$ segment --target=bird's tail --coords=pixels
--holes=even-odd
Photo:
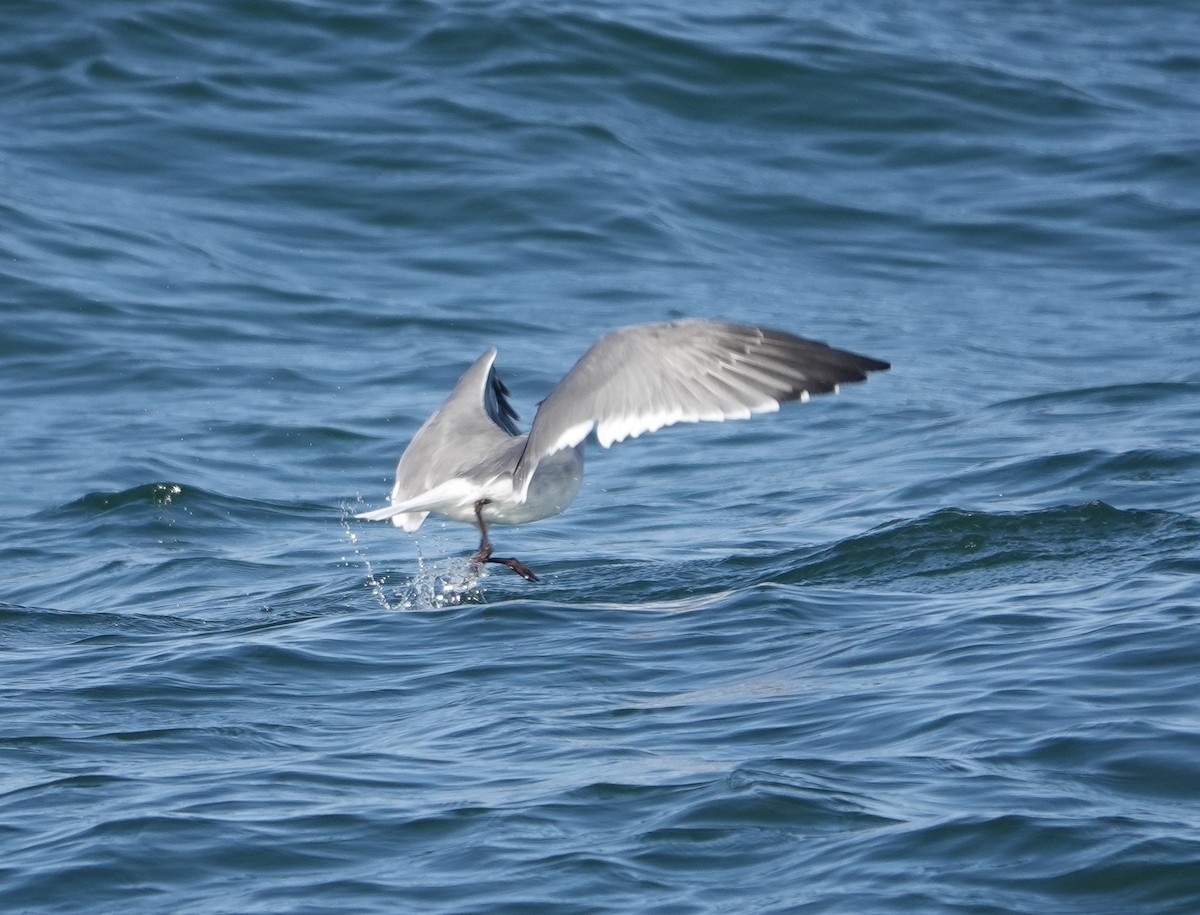
[[[354,518],[362,520],[386,520],[403,513],[403,509],[388,505],[382,508],[355,514]]]
[[[415,511],[407,510],[405,505],[402,503],[398,505],[392,505],[354,515],[356,519],[373,521],[378,520],[391,520],[395,526],[403,527],[408,532],[416,531],[422,524],[428,513],[427,511]]]
[[[471,485],[460,479],[455,478],[444,482],[414,497],[395,502],[386,507],[355,515],[356,518],[364,520],[383,520],[390,519],[397,525],[410,532],[417,530],[431,510],[445,511],[447,505],[452,506],[469,498],[474,501],[474,490]]]

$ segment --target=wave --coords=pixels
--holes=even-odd
[[[93,517],[111,514],[123,514],[146,508],[172,508],[184,511],[191,515],[227,518],[249,512],[288,515],[310,516],[316,512],[328,514],[328,507],[314,503],[290,502],[229,496],[192,485],[166,481],[136,485],[123,490],[91,492],[59,507],[55,512]]]
[[[1200,541],[1200,523],[1188,516],[1160,510],[1119,509],[1100,501],[1033,511],[991,513],[947,508],[915,520],[895,522],[861,536],[850,538],[799,561],[794,567],[769,579],[777,582],[866,587],[885,585],[930,592],[978,589],[1050,582],[1078,583],[1106,581],[1143,569],[1168,555],[1186,556]]]

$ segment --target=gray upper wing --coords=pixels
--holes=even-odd
[[[510,438],[520,433],[515,423],[517,415],[507,400],[507,390],[494,371],[495,349],[490,348],[465,372],[443,404],[430,416],[414,436],[401,457],[391,498],[392,503],[406,501],[461,473],[464,468],[506,445]]]
[[[540,405],[514,476],[514,489],[523,495],[539,461],[548,455],[581,442],[594,430],[602,447],[678,422],[748,418],[754,413],[777,410],[781,403],[835,390],[838,384],[865,380],[866,372],[890,368],[883,362],[780,331],[700,319],[635,325],[613,331],[595,342]]]

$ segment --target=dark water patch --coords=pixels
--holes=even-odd
[[[0,601],[0,621],[4,635],[0,640],[0,649],[35,649],[39,652],[53,645],[86,643],[92,640],[108,640],[119,641],[163,635],[173,637],[198,629],[196,620],[162,614],[112,613],[81,610],[66,610],[44,607],[31,607]]]
[[[240,422],[226,423],[220,431],[235,439],[251,443],[255,447],[267,449],[281,449],[314,448],[332,445],[336,447],[336,443],[355,443],[365,441],[365,435],[336,426],[285,426]]]
[[[178,501],[182,504],[183,488],[180,484],[165,482],[155,482],[117,492],[90,493],[64,506],[62,510],[76,510],[88,515],[102,514],[112,511],[118,511],[128,506],[154,505],[159,506],[170,505]],[[207,494],[190,488],[188,498],[192,500],[203,499]]]
[[[876,532],[850,539],[804,561],[802,565],[770,580],[814,585],[901,583],[920,591],[940,591],[1054,581],[1093,581],[1098,574],[1107,580],[1143,567],[1148,559],[1145,546],[1148,539],[1175,551],[1194,545],[1200,530],[1192,519],[1167,512],[1117,508],[1098,502],[1033,512],[991,513],[944,509],[917,521],[899,522]]]
[[[1144,383],[1108,385],[1067,391],[1057,391],[1016,398],[995,403],[990,409],[1026,413],[1030,412],[1046,414],[1095,416],[1097,411],[1113,412],[1134,409],[1147,409],[1163,402],[1184,399],[1192,403],[1200,392],[1200,385],[1189,382],[1142,382]]]
[[[54,511],[92,517],[108,515],[130,515],[140,509],[172,508],[203,520],[218,518],[227,520],[248,513],[261,514],[285,514],[295,516],[307,516],[314,512],[326,513],[329,509],[314,504],[288,503],[270,500],[253,500],[228,496],[206,491],[199,487],[169,482],[154,482],[119,491],[90,493]]]
[[[1189,480],[1200,467],[1200,453],[1175,446],[1153,448],[1132,448],[1117,453],[1099,448],[1012,458],[997,458],[975,463],[966,469],[954,469],[941,479],[924,481],[917,487],[902,492],[904,498],[923,497],[961,498],[963,494],[970,494],[983,503],[994,503],[999,497],[1007,501],[1039,500],[1047,492],[1071,492],[1079,494],[1103,494],[1106,498],[1135,499],[1145,483],[1172,484]],[[1055,424],[1062,430],[1062,422],[1038,420],[1037,425]],[[1184,509],[1189,507],[1186,502],[1177,507]]]

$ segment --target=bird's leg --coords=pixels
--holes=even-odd
[[[476,552],[472,557],[472,562],[481,562],[486,561],[491,557],[492,551],[492,546],[488,537],[487,529],[481,513],[483,507],[491,501],[484,499],[477,501],[474,505],[474,511],[477,523],[481,533],[481,537],[480,544]]]
[[[488,536],[486,524],[481,513],[483,507],[491,501],[483,498],[475,503],[474,509],[481,536],[479,548],[471,557],[471,561],[476,564],[490,562],[504,565],[531,582],[538,581],[537,576],[526,566],[517,559],[509,557],[496,557],[492,555],[493,549]]]

